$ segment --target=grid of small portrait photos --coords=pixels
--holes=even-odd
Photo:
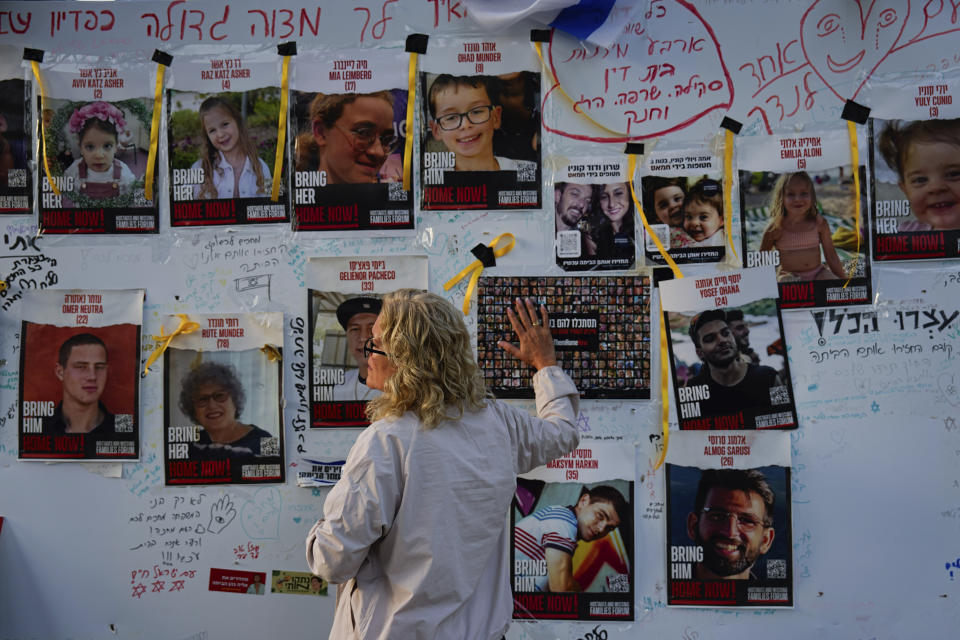
[[[586,276],[582,277],[492,277],[479,279],[478,329],[478,360],[489,388],[500,398],[534,398],[529,372],[524,364],[506,353],[496,345],[499,339],[515,340],[506,312],[518,297],[530,297],[547,307],[559,365],[572,377],[583,398],[650,398],[650,364],[649,278],[645,276],[623,276],[613,277]]]

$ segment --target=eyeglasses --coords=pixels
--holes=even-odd
[[[360,152],[365,151],[372,146],[378,139],[383,149],[385,154],[389,154],[397,148],[400,139],[392,131],[382,133],[378,136],[376,127],[372,125],[358,125],[350,130],[346,130],[334,124],[333,126],[342,133],[351,137],[351,142],[355,150]]]
[[[459,113],[451,113],[443,115],[434,119],[443,130],[453,130],[457,129],[461,126],[464,116],[471,124],[483,124],[489,120],[494,106],[492,105],[474,107],[467,112]]]
[[[371,354],[375,354],[382,355],[388,357],[391,355],[379,349],[374,348],[373,339],[371,336],[364,344],[362,349],[363,357],[365,358],[369,358]]]
[[[196,408],[202,408],[207,406],[211,399],[218,403],[222,403],[229,399],[230,395],[229,391],[223,390],[208,395],[198,396],[193,399],[193,406]]]
[[[768,527],[772,525],[751,515],[731,512],[721,509],[704,507],[701,512],[705,514],[706,521],[713,525],[725,525],[732,518],[736,523],[739,531],[746,533],[754,531],[759,527]]]

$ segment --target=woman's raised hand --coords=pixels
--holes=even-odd
[[[509,342],[499,340],[498,345],[508,353],[539,370],[544,367],[557,364],[555,351],[552,337],[549,327],[549,319],[545,306],[540,304],[539,317],[534,302],[529,298],[517,298],[515,303],[516,311],[508,309],[507,314],[510,322],[519,340],[519,347]]]

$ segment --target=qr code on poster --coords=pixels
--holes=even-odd
[[[578,230],[557,231],[557,256],[561,258],[578,258],[581,254],[581,232]]]
[[[657,252],[658,250],[653,238],[655,235],[665,250],[670,250],[670,229],[669,225],[663,224],[651,224],[650,228],[654,235],[646,234],[646,240],[647,250],[650,251]]]
[[[144,189],[136,189],[134,192],[134,200],[133,207],[146,207],[152,204],[146,200]]]
[[[789,403],[789,396],[787,387],[784,385],[780,385],[769,388],[770,396],[771,405],[781,405]]]
[[[115,417],[115,431],[118,433],[133,433],[133,416],[130,414],[117,414]]]
[[[618,574],[616,575],[606,577],[607,587],[607,592],[615,592],[622,593],[629,592],[629,576],[625,574]]]
[[[275,456],[279,455],[279,438],[275,437],[269,437],[267,438],[261,438],[261,445],[260,450],[262,456]]]
[[[395,182],[391,183],[388,183],[388,201],[393,202],[403,202],[408,200],[408,191],[404,190],[402,182]]]
[[[12,188],[21,187],[27,187],[27,173],[25,169],[10,169],[7,174],[8,186]]]
[[[783,579],[787,577],[787,565],[785,559],[769,559],[766,563],[767,579]]]
[[[516,176],[517,182],[536,182],[536,163],[532,162],[519,162],[516,171]]]

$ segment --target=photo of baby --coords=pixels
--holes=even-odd
[[[872,218],[874,257],[879,260],[905,260],[950,258],[960,255],[958,244],[960,237],[960,119],[938,120],[872,120],[874,150],[872,172],[875,197]]]
[[[674,260],[679,263],[702,262],[717,262],[725,256],[726,232],[724,221],[724,200],[722,186],[719,181],[706,177],[676,177],[655,175],[641,178],[643,212],[650,227]],[[652,238],[647,238],[646,250],[647,258],[656,263],[665,263]]]
[[[914,219],[900,222],[899,229],[905,231],[951,230],[960,228],[960,119],[904,122],[890,120],[880,128],[877,137],[877,148],[886,165],[897,173],[897,186],[909,202]]]
[[[147,100],[127,100],[114,103],[102,101],[85,103],[62,100],[48,100],[41,124],[45,129],[47,156],[52,177],[64,177],[58,184],[63,197],[62,206],[42,208],[103,207],[113,208],[154,206],[142,199],[143,181],[147,162],[151,121]]]

